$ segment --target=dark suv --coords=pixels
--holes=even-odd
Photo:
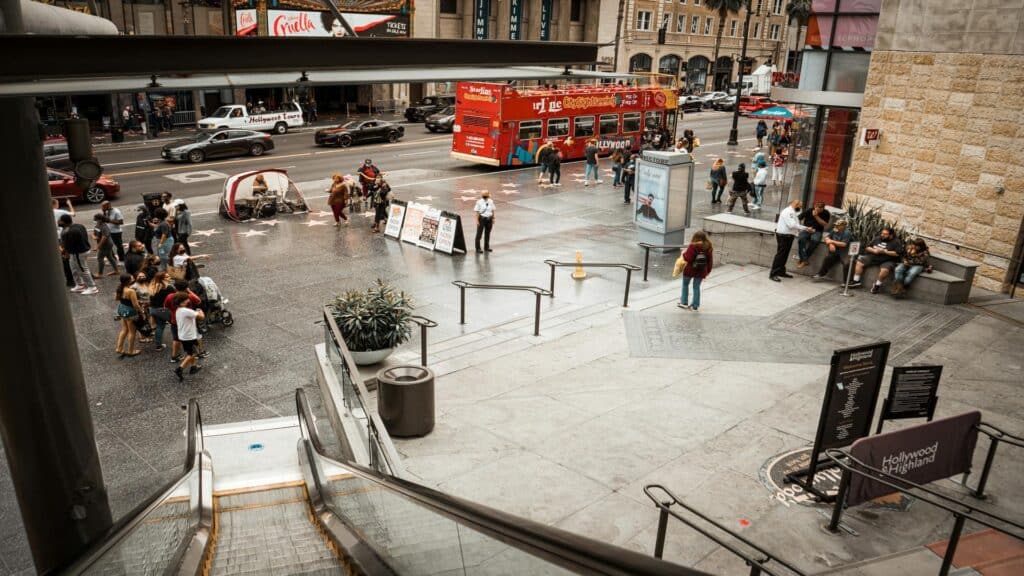
[[[409,107],[405,111],[405,118],[411,122],[423,122],[426,117],[439,111],[450,105],[455,105],[455,95],[446,95],[444,96],[434,96],[426,97],[420,102]]]

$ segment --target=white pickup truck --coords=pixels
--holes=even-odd
[[[286,102],[277,110],[250,114],[245,105],[228,105],[219,107],[210,116],[200,119],[197,123],[197,128],[201,130],[209,130],[233,128],[263,131],[272,131],[278,134],[284,134],[290,128],[304,125],[302,109],[298,103],[292,102]]]

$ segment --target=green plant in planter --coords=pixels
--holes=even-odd
[[[350,351],[359,352],[395,348],[410,339],[411,300],[405,293],[378,279],[374,286],[364,291],[350,290],[335,298],[329,305],[342,337]]]
[[[870,205],[866,198],[858,198],[846,203],[848,227],[855,239],[865,242],[870,242],[873,238],[877,237],[883,228],[890,227],[902,244],[906,245],[910,235],[905,229],[894,222],[885,219],[882,215],[879,207]]]

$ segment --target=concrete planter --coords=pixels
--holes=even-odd
[[[385,349],[366,351],[350,351],[353,360],[357,365],[362,366],[376,364],[381,362],[389,356],[394,350],[394,348],[387,348]]]

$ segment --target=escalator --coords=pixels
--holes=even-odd
[[[64,573],[88,575],[233,575],[278,574],[419,575],[521,574],[696,575],[700,572],[542,525],[433,490],[391,475],[327,457],[303,391],[296,390],[297,417],[211,427],[204,432],[197,403],[189,402],[186,465],[183,474],[115,525]]]

